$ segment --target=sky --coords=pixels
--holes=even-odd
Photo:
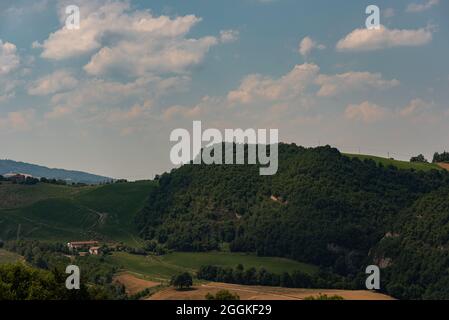
[[[351,0],[340,1],[258,0],[141,0],[137,1],[93,0],[2,0],[0,4],[0,158],[29,162],[51,167],[80,170],[116,178],[145,179],[171,169],[170,156],[170,133],[177,128],[192,130],[192,121],[201,120],[204,128],[231,129],[278,129],[281,141],[310,147],[329,144],[345,152],[371,154],[404,160],[421,153],[430,159],[435,151],[449,151],[449,0],[375,1]],[[381,9],[379,30],[367,30],[365,23],[368,16],[365,11],[368,5],[376,5]],[[80,7],[80,28],[72,31],[66,27],[66,8],[69,4]]]

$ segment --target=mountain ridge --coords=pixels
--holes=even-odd
[[[7,159],[0,159],[0,175],[3,175],[11,173],[15,173],[28,174],[38,178],[44,177],[48,179],[56,179],[68,181],[75,183],[79,183],[98,184],[109,181],[114,180],[113,178],[103,176],[85,172],[76,170],[72,170],[57,168],[51,168],[41,165]]]

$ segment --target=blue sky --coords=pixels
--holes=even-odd
[[[449,2],[444,0],[376,1],[219,0],[157,1],[18,0],[0,2],[0,157],[130,179],[148,178],[169,168],[170,132],[175,128],[191,128],[193,119],[203,121],[204,127],[227,128],[278,128],[282,141],[311,146],[330,144],[348,152],[361,152],[404,159],[422,152],[429,157],[436,151],[448,150],[449,90]],[[81,9],[81,30],[65,30],[65,7],[74,4]],[[381,8],[381,30],[367,30],[365,8],[372,3]]]

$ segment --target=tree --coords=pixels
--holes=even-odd
[[[215,296],[209,292],[205,297],[207,300],[226,301],[231,301],[240,300],[240,298],[238,295],[227,290],[221,290],[217,292]]]
[[[425,155],[420,154],[420,155],[413,157],[410,159],[410,162],[427,163],[428,163],[428,160],[423,156]]]
[[[445,152],[447,151],[444,152],[440,154],[438,152],[434,154],[433,161],[433,163],[439,163],[443,162],[445,163],[449,163],[449,152]]]
[[[179,274],[172,277],[171,282],[171,284],[179,289],[186,289],[190,288],[193,284],[193,280],[192,277],[189,273],[185,272],[180,274]]]

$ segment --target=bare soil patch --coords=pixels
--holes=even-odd
[[[295,289],[274,287],[248,286],[220,283],[209,283],[196,286],[190,291],[178,291],[173,288],[169,288],[158,292],[151,296],[148,300],[204,300],[207,293],[215,294],[219,291],[225,289],[240,296],[240,300],[301,300],[311,296],[318,296],[321,294],[325,294],[329,296],[336,295],[343,297],[346,300],[395,300],[387,295],[374,292],[359,290],[355,291],[345,290],[317,289]]]
[[[125,286],[126,292],[127,294],[132,295],[142,291],[148,288],[151,288],[156,287],[160,285],[160,283],[147,280],[139,278],[136,276],[132,274],[128,273],[120,273],[114,277],[114,281],[122,284]]]
[[[445,169],[449,171],[449,163],[437,163],[438,165],[439,166],[444,169]]]

